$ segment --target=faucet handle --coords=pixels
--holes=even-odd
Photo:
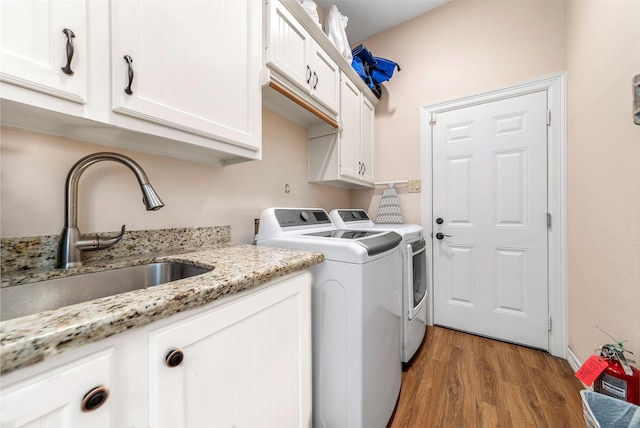
[[[121,231],[118,236],[111,238],[102,237],[96,234],[96,243],[94,249],[103,249],[108,248],[114,245],[119,242],[122,238],[125,232],[125,225],[121,226]]]

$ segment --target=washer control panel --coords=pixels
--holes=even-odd
[[[319,209],[276,209],[275,212],[276,219],[281,227],[287,227],[309,225],[330,225],[331,221],[326,211]]]

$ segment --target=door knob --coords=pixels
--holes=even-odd
[[[452,237],[452,235],[447,235],[440,232],[436,233],[436,238],[440,240],[441,240],[445,237]]]
[[[443,224],[444,220],[441,218],[437,218],[436,221],[437,224]]]

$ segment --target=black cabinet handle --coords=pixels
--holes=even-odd
[[[436,238],[440,240],[441,240],[445,237],[452,237],[452,235],[447,235],[440,232],[436,233]]]
[[[128,68],[128,85],[124,90],[125,94],[132,95],[133,93],[131,87],[134,77],[134,72],[132,66],[133,59],[128,55],[124,55],[124,59],[127,64]]]
[[[307,72],[306,83],[309,83],[311,79],[312,73],[312,72],[309,66],[307,64],[306,69],[307,67]]]
[[[62,31],[65,35],[67,39],[66,48],[66,52],[67,62],[65,66],[61,68],[64,73],[68,75],[73,75],[74,73],[71,67],[71,63],[74,53],[74,47],[72,39],[76,37],[72,30],[65,27]]]
[[[109,389],[103,386],[99,386],[89,391],[84,397],[81,404],[81,410],[84,412],[89,412],[97,409],[103,405],[107,400],[109,396]]]
[[[313,86],[314,91],[315,90],[318,84],[319,79],[318,76],[314,70],[313,75],[315,79],[315,82]]]
[[[360,174],[364,175],[366,172],[366,166],[363,162],[362,165],[362,173]]]
[[[168,367],[175,367],[179,366],[182,362],[184,358],[184,352],[178,349],[174,349],[169,352],[165,358],[165,361]]]

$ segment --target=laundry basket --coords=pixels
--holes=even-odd
[[[581,394],[585,421],[587,428],[640,428],[640,407],[630,403],[602,394],[582,389]]]

